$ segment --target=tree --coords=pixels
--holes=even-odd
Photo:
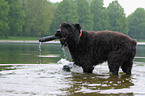
[[[9,28],[8,23],[9,25],[8,19],[9,7],[8,3],[4,0],[0,0],[0,33],[1,35],[5,35],[6,37],[7,38],[8,38],[8,34]]]
[[[128,24],[129,29],[129,33],[128,31],[129,35],[130,37],[131,35],[131,37],[139,40],[140,39],[145,39],[145,12],[144,8],[137,8],[135,11],[135,12],[128,16],[128,22],[129,26]]]
[[[128,34],[128,24],[127,20],[125,16],[124,10],[118,2],[117,0],[116,0],[111,3],[109,5],[107,9],[108,11],[108,13],[110,20],[109,22],[111,26],[111,30],[120,32],[126,34]]]
[[[93,28],[92,29],[93,25],[93,19],[90,8],[89,3],[85,0],[76,0],[78,15],[79,17],[78,22],[82,25],[82,29],[88,30],[92,30]]]
[[[60,23],[65,22],[69,22],[74,23],[78,22],[78,18],[77,7],[74,1],[75,0],[64,0],[61,2],[60,3],[57,8],[54,14],[54,18],[52,24],[51,23],[51,28],[50,29],[52,33],[50,34],[54,34],[55,31],[56,33],[56,31],[59,27]]]
[[[22,4],[23,10],[25,11],[26,15],[26,17],[25,22],[26,22],[23,28],[23,35],[26,36],[31,36],[39,38],[39,36],[41,36],[47,34],[48,34],[50,25],[52,22],[53,16],[53,12],[55,9],[54,5],[52,8],[51,3],[46,0],[19,0]]]
[[[93,16],[93,24],[94,22],[93,30],[98,31],[105,30],[109,30],[110,28],[109,19],[108,15],[107,10],[104,6],[103,8],[103,0],[93,0],[91,3],[91,12]]]
[[[9,24],[10,30],[9,31],[9,35],[14,36],[21,35],[22,33],[22,29],[25,22],[24,20],[25,18],[25,14],[23,10],[22,11],[22,7],[19,1],[17,0],[5,0],[8,1],[9,6],[10,4],[9,18]]]

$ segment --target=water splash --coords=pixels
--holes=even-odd
[[[41,52],[42,51],[41,46],[42,43],[40,41],[39,46],[39,51]]]
[[[79,73],[83,73],[83,71],[81,67],[75,65],[74,62],[71,62],[67,60],[62,58],[62,59],[57,62],[57,63],[62,64],[65,66],[65,65],[69,67],[70,69],[71,67],[70,71],[71,69],[71,72]]]
[[[57,62],[57,63],[69,66],[71,69],[73,66],[74,62],[71,62],[67,60],[62,58],[62,59]]]
[[[41,45],[42,43],[40,41],[39,45],[39,49],[40,53],[39,56],[43,55],[41,53],[41,50],[42,52]],[[40,65],[41,63],[41,57],[40,59]]]
[[[71,62],[72,60],[69,50],[65,47],[62,47],[62,49],[64,56],[64,60],[63,57],[60,61],[56,62],[64,65],[64,66],[68,66],[70,68],[74,70],[75,68],[76,70],[76,64],[75,66],[74,62]],[[72,71],[72,70],[71,69],[71,71]]]
[[[62,58],[62,59],[57,62],[57,63],[67,65],[72,64],[74,63],[67,60]]]
[[[62,47],[63,55],[64,53],[64,58],[71,61],[72,60],[71,57],[70,53],[68,49],[64,47]]]

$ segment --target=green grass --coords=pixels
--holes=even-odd
[[[136,40],[139,42],[145,42],[145,40]]]
[[[9,36],[8,39],[4,38],[5,37],[0,37],[0,40],[12,40],[25,41],[38,40],[36,37],[23,37],[13,36]]]
[[[13,40],[24,41],[38,41],[38,38],[34,37],[27,37],[15,36],[9,36],[8,39],[4,38],[6,37],[1,37],[0,35],[0,40]],[[137,40],[137,42],[145,42],[145,40]]]

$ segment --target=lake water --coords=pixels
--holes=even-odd
[[[109,75],[109,71],[108,68],[107,63],[104,63],[95,67],[93,74],[84,74],[81,68],[73,65],[71,72],[66,72],[62,70],[63,65],[68,64],[72,64],[71,59],[69,56],[69,52],[65,49],[61,48],[60,44],[54,43],[49,44],[47,43],[42,44],[39,47],[39,43],[15,43],[1,42],[0,45],[0,92],[1,96],[60,96],[64,95],[69,96],[83,96],[81,95],[88,96],[114,96],[141,96],[139,95],[145,96],[145,46],[137,46],[137,54],[134,63],[131,76],[124,75],[121,69],[120,70],[119,76],[113,76]]]

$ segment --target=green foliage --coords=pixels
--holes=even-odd
[[[9,22],[8,19],[9,7],[8,3],[4,0],[0,0],[0,35],[5,35],[7,39],[9,29],[9,25],[8,27]]]
[[[38,41],[38,38],[34,37],[30,37],[18,36],[10,36],[8,37],[10,38],[6,39],[5,38],[0,36],[0,40],[8,40],[21,41]]]
[[[77,7],[74,1],[75,0],[63,0],[58,6],[54,14],[54,19],[51,26],[50,31],[53,32],[49,34],[55,34],[53,33],[57,31],[56,30],[60,27],[58,26],[63,22],[70,22],[74,23],[78,22],[78,18]]]
[[[139,39],[145,39],[145,12],[144,8],[137,8],[135,11],[135,12],[128,16],[129,30],[129,34],[132,38]]]
[[[22,11],[22,7],[19,1],[17,0],[6,0],[8,3],[10,7],[9,16],[9,24],[10,30],[9,31],[9,35],[13,36],[17,36],[22,34],[23,28],[24,22],[25,24],[24,18],[25,20],[25,14],[23,10]]]
[[[52,17],[53,19],[52,10],[51,12],[52,8],[50,7],[50,3],[46,0],[24,0],[26,1],[22,3],[24,3],[24,7],[23,5],[26,15],[26,20],[25,20],[26,22],[24,28],[24,36],[34,36],[38,37],[45,34],[48,34],[49,27],[51,23]]]
[[[120,5],[117,0],[113,1],[113,2],[109,4],[108,9],[107,7],[109,18],[110,18],[110,22],[109,20],[111,26],[111,30],[120,32],[126,34],[128,34],[128,24],[127,20],[125,16],[124,10]]]
[[[98,31],[105,30],[109,30],[110,28],[109,19],[107,11],[105,7],[103,7],[103,0],[93,0],[91,4],[91,12],[93,16],[93,24],[94,22],[93,30]]]
[[[6,36],[4,37],[8,38],[8,35],[13,36],[22,36],[37,37],[37,38],[41,36],[51,35],[55,33],[61,23],[64,22],[80,23],[82,27],[82,29],[88,30],[101,31],[106,30],[117,31],[126,34],[130,35],[132,38],[139,39],[144,39],[145,37],[145,11],[143,8],[139,8],[127,18],[125,16],[124,10],[117,0],[116,0],[109,4],[108,8],[103,7],[103,0],[63,0],[62,2],[58,3],[52,3],[48,1],[50,0],[0,0],[0,33],[1,37]]]
[[[78,14],[79,16],[78,22],[82,25],[82,29],[88,30],[92,30],[93,28],[92,29],[93,25],[93,19],[90,8],[89,3],[85,0],[76,0]]]

